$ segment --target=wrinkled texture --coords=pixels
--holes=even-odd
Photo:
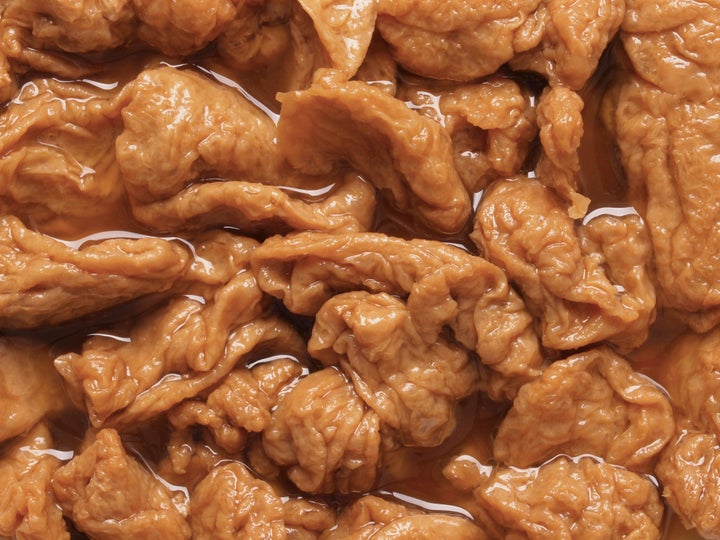
[[[363,231],[369,228],[374,217],[376,199],[374,188],[357,175],[347,174],[344,180],[330,185],[326,197],[315,202],[306,202],[290,195],[292,191],[277,187],[240,181],[204,182],[191,185],[168,199],[143,205],[135,204],[132,212],[136,220],[157,231],[190,231],[223,225],[231,225],[247,234],[259,234],[264,235],[295,230],[313,230],[325,232]]]
[[[536,168],[537,175],[541,182],[551,188],[569,203],[568,214],[573,219],[582,218],[586,213],[590,200],[577,192],[580,167],[578,151],[584,131],[582,112],[584,103],[578,94],[564,87],[555,87],[544,91],[540,98],[537,109],[540,140],[543,150],[543,154]]]
[[[454,167],[452,144],[448,134],[436,123],[407,108],[403,103],[374,86],[360,81],[343,82],[336,72],[327,71],[318,76],[309,89],[279,96],[282,106],[278,128],[278,142],[281,153],[294,168],[309,174],[328,174],[335,165],[347,164],[360,172],[403,212],[417,212],[422,219],[444,232],[456,232],[464,225],[470,214],[470,200]],[[364,159],[368,155],[374,155],[374,160]]]
[[[51,484],[51,477],[62,463],[52,455],[53,441],[49,429],[42,422],[1,450],[0,458],[0,535],[28,540],[66,540],[70,539],[61,510],[57,503]]]
[[[110,51],[135,40],[171,56],[185,56],[200,50],[217,38],[236,17],[238,0],[152,0],[85,0],[81,2],[69,0],[38,1],[8,0],[2,14],[0,50],[23,65],[41,71],[49,71],[58,75],[74,77],[80,72],[98,70],[90,63],[78,66],[58,52],[89,53]]]
[[[406,305],[396,298],[385,293],[371,294],[364,290],[336,295],[328,300],[317,313],[311,337],[308,343],[308,352],[325,365],[338,365],[353,383],[356,392],[378,415],[381,422],[398,431],[400,440],[403,444],[415,446],[435,446],[441,444],[455,429],[455,404],[479,387],[479,374],[476,361],[466,349],[441,336],[431,344],[421,333]]]
[[[287,477],[302,491],[310,493],[352,492],[369,490],[374,484],[381,458],[380,447],[379,418],[373,410],[368,408],[355,392],[353,387],[341,373],[333,368],[324,368],[303,378],[286,393],[281,396],[271,416],[270,424],[262,434],[263,448],[268,458],[277,464],[287,468]]]
[[[528,24],[531,15],[541,4],[540,0],[523,0],[511,3],[455,1],[439,2],[432,0],[405,0],[401,1],[379,0],[377,29],[390,45],[396,60],[400,65],[412,72],[426,77],[465,81],[491,74],[514,56],[515,33],[520,31],[524,24]]]
[[[399,504],[376,496],[368,495],[359,499],[347,507],[340,516],[336,527],[322,534],[319,540],[389,540],[401,538],[411,538],[419,540],[444,539],[484,540],[486,536],[483,531],[464,518],[438,513],[426,513],[419,509]]]
[[[185,486],[190,493],[216,466],[235,458],[221,449],[202,440],[197,441],[188,436],[187,430],[173,430],[168,437],[167,454],[158,463],[156,471],[162,478],[171,484],[178,486]]]
[[[186,429],[195,425],[206,426],[212,434],[215,441],[222,449],[230,453],[238,452],[244,448],[249,432],[262,432],[270,423],[271,410],[276,404],[278,392],[302,374],[302,368],[298,363],[288,359],[258,365],[252,369],[242,368],[232,370],[208,396],[205,402],[194,399],[185,401],[168,412],[168,419],[171,425],[178,429]]]
[[[51,355],[48,349],[29,340],[17,338],[0,338],[0,408],[3,412],[3,418],[0,424],[0,442],[4,441],[28,431],[45,416],[51,416],[60,412],[67,407],[64,389],[50,361]]]
[[[674,438],[661,454],[661,458],[656,468],[656,473],[663,486],[663,494],[687,528],[695,527],[704,538],[712,539],[720,538],[720,518],[715,501],[720,494],[720,418],[717,398],[720,387],[720,351],[718,344],[720,329],[716,328],[707,334],[685,333],[676,338],[658,359],[661,367],[659,379],[669,393],[678,418],[677,430]]]
[[[445,475],[461,489],[470,489],[479,505],[506,530],[503,537],[510,539],[532,539],[563,540],[591,538],[626,539],[660,539],[663,508],[655,485],[647,478],[621,468],[586,457],[574,461],[561,456],[538,468],[522,469],[501,467],[494,469],[479,466],[476,462],[460,457],[444,468]]]
[[[85,449],[53,474],[52,487],[59,503],[80,530],[99,540],[127,538],[147,538],[184,539],[192,537],[190,528],[167,489],[155,476],[127,454],[116,431],[106,428],[98,432],[94,441]]]
[[[543,345],[558,349],[573,349],[606,339],[625,349],[632,349],[645,341],[650,324],[655,320],[655,293],[650,277],[648,263],[650,248],[643,220],[633,213],[624,216],[600,215],[579,227],[568,215],[561,200],[550,190],[534,179],[517,178],[496,182],[484,195],[476,216],[475,228],[471,237],[488,259],[503,268],[522,292],[529,308],[540,320]]]
[[[130,198],[133,216],[142,224],[161,232],[199,229],[220,225],[233,226],[246,233],[263,232],[286,232],[290,230],[364,230],[371,225],[375,207],[374,188],[358,178],[350,174],[318,202],[306,202],[279,187],[264,184],[278,183],[283,167],[276,143],[276,128],[272,119],[235,89],[220,84],[192,71],[162,67],[144,72],[123,91],[128,104],[122,109],[123,130],[116,139],[117,162]]]
[[[717,43],[720,3],[635,0],[522,0],[510,4],[475,0],[0,0],[0,300],[0,503],[0,536],[19,538],[267,537],[293,540],[444,538],[718,538],[718,394],[715,228]]]
[[[120,46],[130,37],[135,22],[132,0],[84,0],[80,2],[69,0],[9,0],[5,3],[0,26],[5,47],[17,55],[26,54],[30,56],[37,55],[41,60],[43,49],[80,53],[106,50]],[[35,53],[21,49],[37,49]]]
[[[368,49],[374,30],[376,14],[376,0],[299,0],[300,4],[312,19],[320,40],[324,46],[331,62],[330,67],[343,71],[347,77],[353,76],[357,71]]]
[[[574,90],[580,90],[595,71],[601,56],[623,21],[626,5],[626,0],[544,0],[528,22],[515,36],[515,50],[518,54],[508,63],[514,70],[530,70],[544,75],[552,86],[565,86]]]
[[[720,88],[718,84],[718,25],[720,10],[716,3],[672,2],[659,10],[654,2],[630,1],[621,34],[623,44],[634,71],[619,75],[604,104],[603,116],[612,136],[616,138],[629,189],[628,198],[647,222],[653,245],[659,301],[663,305],[678,312],[696,331],[707,331],[720,321],[719,227],[720,192],[717,156],[720,152]]]
[[[0,104],[3,104],[12,98],[15,94],[17,90],[17,81],[8,60],[0,49]]]
[[[263,72],[270,76],[265,81],[269,87],[270,94],[307,88],[310,84],[315,70],[321,67],[328,67],[331,61],[315,29],[312,18],[306,12],[299,3],[291,0],[277,0],[263,1],[253,0],[241,6],[238,16],[218,39],[218,51],[228,64],[240,72],[251,74],[253,78],[259,77],[265,79]]]
[[[268,314],[255,280],[246,267],[256,242],[218,231],[197,242],[195,249],[200,258],[194,269],[196,282],[185,293],[173,296],[165,305],[138,318],[130,328],[120,328],[89,337],[84,343],[82,353],[68,353],[57,358],[54,363],[66,382],[70,395],[77,404],[87,406],[92,425],[125,425],[160,413],[220,381],[240,359],[259,344],[276,339],[285,332],[284,343],[290,346],[297,337],[287,324]],[[129,339],[122,339],[127,332]]]
[[[316,540],[320,534],[334,526],[336,522],[336,516],[333,510],[328,505],[302,497],[288,498],[284,504],[284,519],[286,531],[286,538],[289,540]]]
[[[115,157],[115,138],[120,130],[120,105],[111,94],[81,83],[65,83],[49,79],[36,79],[25,84],[0,117],[0,209],[5,213],[30,212],[42,225],[49,226],[55,217],[80,219],[84,225],[90,219],[108,220],[108,216],[119,212],[123,187]]]
[[[232,462],[215,467],[193,490],[190,501],[192,536],[194,540],[266,539],[271,540],[284,540],[286,536],[284,525],[284,509],[280,499],[269,484],[252,476],[245,466],[237,462]]]
[[[708,539],[720,539],[720,516],[717,511],[717,501],[720,496],[720,442],[715,434],[683,429],[663,453],[656,469],[656,473],[663,486],[663,495],[687,528],[695,528],[702,537]]]
[[[172,56],[183,56],[202,49],[217,37],[230,23],[234,18],[241,0],[132,0],[138,21],[135,28],[138,38],[154,48]]]
[[[435,241],[413,240],[407,241],[376,233],[363,233],[340,236],[309,233],[300,233],[295,235],[268,239],[253,253],[252,266],[262,290],[281,299],[291,312],[306,315],[315,314],[323,303],[336,293],[363,289],[372,293],[383,292],[405,296],[409,313],[415,313],[417,328],[427,343],[435,342],[445,327],[450,328],[459,343],[478,354],[481,360],[499,374],[488,389],[493,395],[514,394],[518,385],[537,376],[542,362],[531,320],[522,301],[509,286],[502,271],[482,258],[473,256],[459,249]]]
[[[698,102],[718,93],[720,89],[720,65],[717,54],[720,11],[716,2],[672,2],[660,3],[643,0],[627,0],[627,9],[621,28],[620,37],[636,75],[666,93]]]
[[[0,327],[25,328],[60,323],[99,311],[148,294],[167,291],[183,277],[190,262],[190,255],[182,244],[158,238],[114,238],[86,243],[77,248],[28,229],[16,217],[8,216],[0,220]]]
[[[543,373],[539,378],[523,386],[514,401],[512,407],[501,423],[494,441],[494,457],[500,462],[517,467],[537,466],[559,454],[574,456],[589,454],[632,470],[649,473],[658,455],[674,434],[675,426],[670,402],[655,384],[634,371],[630,364],[607,348],[599,348],[554,362]]]
[[[515,69],[536,71],[546,76],[552,85],[564,85],[574,89],[580,89],[595,69],[602,53],[622,22],[625,4],[623,0],[585,0],[581,2],[568,2],[564,0],[524,0],[510,3],[454,1],[438,3],[434,0],[379,0],[377,28],[391,47],[398,63],[412,72],[428,77],[465,81],[491,74],[508,61]]]
[[[681,416],[688,419],[697,429],[720,436],[720,403],[716,400],[720,393],[720,328],[705,334],[698,334],[691,332],[682,333],[661,356],[662,366],[658,380],[668,392],[675,408]]]
[[[240,180],[255,181],[273,180],[279,175],[279,158],[274,139],[276,135],[273,121],[238,91],[192,71],[165,67],[144,71],[126,90],[128,103],[122,110],[123,131],[117,138],[117,160],[129,193],[134,200],[141,203],[157,201],[176,194],[194,180],[213,175],[232,176]]]
[[[437,88],[409,84],[402,87],[399,95],[413,109],[441,124],[450,134],[453,145],[455,166],[468,192],[475,192],[485,188],[492,179],[511,175],[520,171],[529,155],[531,142],[537,134],[535,109],[531,104],[530,95],[516,82],[507,78],[495,78],[481,83],[457,85],[445,90],[440,83]]]
[[[388,46],[376,33],[370,43],[370,44],[362,64],[360,65],[354,78],[372,85],[376,86],[390,95],[395,96],[398,89],[398,68],[390,53]]]

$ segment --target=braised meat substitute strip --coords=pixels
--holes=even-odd
[[[718,187],[715,180],[720,4],[633,0],[522,0],[502,3],[462,0],[0,0],[0,536],[21,539],[115,538],[448,539],[720,538],[718,426]]]

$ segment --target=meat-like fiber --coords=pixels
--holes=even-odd
[[[300,4],[312,19],[316,31],[330,59],[330,67],[340,70],[349,78],[356,73],[366,54],[375,28],[376,10],[376,2],[363,0],[299,0]]]
[[[679,429],[677,435],[662,454],[656,469],[656,473],[663,486],[663,495],[688,529],[693,528],[704,538],[709,539],[720,538],[720,517],[717,511],[717,501],[720,496],[720,442],[714,433],[707,433],[691,429]]]
[[[663,507],[656,487],[650,479],[622,468],[587,457],[571,460],[565,457],[559,457],[537,468],[523,469],[504,467],[485,467],[466,459],[458,458],[446,466],[444,473],[460,490],[471,490],[476,501],[498,524],[505,528],[504,539],[566,540],[590,538],[627,539],[660,539],[662,535]]]
[[[582,112],[584,105],[582,98],[576,93],[561,86],[547,89],[542,93],[537,107],[538,123],[543,154],[536,168],[536,172],[541,182],[551,188],[569,203],[568,214],[573,219],[582,218],[586,213],[590,200],[578,192],[578,178],[580,167],[578,151],[584,131]]]
[[[69,0],[8,0],[4,3],[0,27],[4,33],[8,33],[23,44],[5,48],[16,52],[24,48],[58,50],[74,53],[82,53],[108,50],[120,46],[129,39],[135,24],[135,16],[132,0],[84,0],[80,2]]]
[[[693,332],[686,332],[673,341],[670,348],[661,356],[662,368],[657,380],[668,390],[677,413],[687,419],[699,430],[720,436],[720,404],[716,398],[720,393],[720,327],[705,334],[697,334]]]
[[[642,0],[628,1],[628,12],[620,36],[633,70],[620,72],[604,103],[603,118],[616,141],[629,188],[628,198],[647,222],[652,242],[659,300],[662,305],[677,312],[697,331],[705,332],[720,322],[720,275],[717,271],[720,260],[720,222],[717,209],[720,205],[720,165],[716,158],[720,151],[720,71],[717,64],[720,9],[715,3],[669,3],[660,5]]]
[[[122,110],[123,131],[117,138],[117,158],[129,195],[137,202],[144,203],[162,200],[178,193],[192,181],[200,179],[205,175],[227,177],[253,182],[276,180],[279,174],[279,156],[275,141],[276,129],[272,119],[254,105],[237,90],[223,85],[195,72],[168,67],[145,70],[125,90],[127,104]]]
[[[278,143],[282,154],[294,168],[309,174],[328,174],[336,165],[347,164],[360,172],[386,196],[391,203],[404,212],[415,212],[430,225],[449,233],[458,231],[465,225],[471,210],[469,197],[455,169],[450,137],[438,124],[407,108],[403,102],[389,95],[379,88],[361,81],[346,81],[339,72],[321,71],[309,89],[279,96],[282,106],[278,128]],[[367,155],[374,155],[374,160],[366,160]]]
[[[237,461],[216,466],[193,490],[190,501],[190,522],[192,529],[192,539],[197,540],[232,540],[240,538],[255,539],[282,540],[286,538],[284,522],[284,508],[280,498],[269,484],[253,477],[246,467]]]
[[[0,462],[0,535],[27,540],[69,540],[70,536],[51,486],[51,476],[60,467],[61,463],[52,453],[53,445],[52,435],[46,425],[39,423],[4,448]]]
[[[483,531],[466,518],[437,512],[427,513],[419,509],[371,495],[362,497],[344,509],[338,519],[336,526],[322,534],[319,540],[390,540],[398,538],[412,538],[418,540],[428,540],[440,538],[449,538],[460,540],[485,540],[487,537]]]
[[[239,0],[132,0],[138,22],[135,27],[137,37],[152,47],[172,56],[184,56],[202,49],[216,38],[235,18],[239,7],[243,2]]]
[[[102,91],[82,83],[65,83],[49,79],[35,79],[25,84],[0,117],[0,209],[4,213],[30,212],[41,225],[59,216],[65,218],[80,218],[84,224],[89,219],[108,219],[108,215],[120,212],[123,187],[115,158],[115,138],[120,131],[120,103],[111,92]]]
[[[79,530],[98,540],[113,540],[121,538],[144,538],[161,537],[165,539],[189,539],[191,535],[190,527],[178,508],[185,500],[175,500],[160,480],[126,453],[118,433],[110,428],[99,431],[91,444],[53,474],[52,481],[53,490],[62,509],[73,521]]]
[[[377,29],[391,46],[397,62],[410,71],[427,77],[465,81],[492,74],[508,61],[516,70],[531,70],[545,75],[554,86],[562,85],[580,90],[595,69],[602,53],[622,22],[625,0],[589,0],[570,2],[563,0],[525,0],[508,3],[456,0],[439,2],[435,0],[379,0]]]
[[[635,214],[623,216],[601,215],[578,227],[569,216],[561,199],[535,179],[517,178],[496,182],[485,194],[478,210],[472,238],[488,259],[503,268],[522,292],[530,310],[539,318],[544,346],[558,349],[573,349],[607,339],[627,351],[645,342],[650,325],[655,319],[655,292],[650,278],[649,259],[650,246],[643,220]]]
[[[300,376],[303,368],[300,364],[288,359],[282,359],[262,364],[251,369],[239,368],[231,371],[216,388],[211,391],[204,402],[197,399],[186,400],[168,412],[168,419],[172,426],[178,429],[186,430],[191,426],[199,425],[207,427],[216,443],[224,450],[230,453],[236,453],[244,448],[249,432],[262,432],[270,423],[271,410],[276,405],[277,395],[282,389]],[[192,439],[189,433],[187,438]]]
[[[659,453],[674,435],[675,425],[669,400],[655,384],[634,371],[626,361],[604,346],[552,363],[539,378],[523,386],[500,426],[494,441],[494,455],[497,460],[511,466],[521,467],[536,466],[559,454],[574,456],[589,454],[635,471],[650,473]]]
[[[659,380],[668,390],[678,419],[675,437],[663,451],[655,472],[663,486],[663,493],[670,505],[688,528],[695,527],[704,538],[720,538],[720,517],[717,512],[717,505],[713,503],[720,495],[720,409],[717,398],[720,387],[720,327],[705,334],[699,334],[689,331],[676,338],[659,358]]]
[[[56,358],[55,365],[64,378],[70,394],[79,405],[86,406],[93,425],[126,425],[158,414],[220,381],[240,359],[261,343],[274,340],[283,334],[290,351],[302,350],[297,333],[285,323],[267,313],[267,306],[253,276],[248,270],[250,254],[256,245],[254,241],[217,231],[199,238],[194,247],[199,259],[193,270],[183,277],[190,283],[189,287],[171,298],[167,304],[136,319],[129,328],[121,327],[87,339],[80,354],[71,352]],[[124,340],[114,338],[125,334],[129,339]],[[157,339],[159,331],[164,339]]]
[[[262,433],[263,452],[276,464],[286,468],[288,478],[301,490],[308,493],[343,493],[367,491],[374,486],[381,458],[380,447],[381,441],[378,416],[373,410],[368,408],[356,393],[352,385],[340,372],[333,368],[324,368],[303,378],[287,392],[281,395],[276,408],[272,414],[270,424]]]
[[[437,241],[413,240],[408,241],[376,233],[347,234],[342,236],[316,233],[299,233],[266,240],[253,254],[252,265],[260,287],[266,292],[281,299],[292,312],[305,315],[315,314],[326,300],[336,293],[355,290],[396,294],[406,298],[408,311],[415,317],[415,326],[428,344],[436,341],[445,328],[450,328],[458,342],[478,355],[497,375],[488,391],[497,398],[505,394],[512,397],[520,384],[538,376],[543,362],[530,318],[522,301],[508,284],[503,272],[488,261]]]
[[[363,231],[370,228],[375,215],[376,199],[375,190],[373,186],[354,174],[348,174],[343,180],[330,188],[325,198],[315,202],[306,202],[289,194],[287,190],[275,186],[239,181],[207,182],[193,184],[168,199],[146,204],[134,204],[132,211],[136,220],[154,230],[163,232],[176,231],[189,231],[217,226],[232,226],[246,234],[265,235],[296,230],[312,230],[326,232]]]
[[[158,238],[147,237],[136,239],[108,239],[76,248],[28,229],[17,218],[6,216],[0,221],[0,326],[8,328],[26,328],[65,322],[152,293],[168,291],[186,274],[192,256],[182,244]]]
[[[67,402],[61,380],[50,362],[51,354],[48,348],[27,339],[3,337],[0,341],[0,409],[5,417],[0,424],[0,443],[28,431],[45,416],[58,413],[67,408]]]
[[[329,505],[301,497],[286,498],[284,505],[284,518],[286,530],[286,536],[287,540],[318,540],[322,533],[334,527],[337,521],[335,513]]]
[[[479,83],[456,85],[446,89],[446,83],[431,84],[427,81],[406,84],[400,88],[399,97],[407,102],[410,107],[440,123],[451,135],[454,153],[455,166],[468,192],[472,193],[482,190],[494,178],[513,175],[519,172],[529,154],[531,142],[537,134],[535,108],[531,105],[532,99],[528,91],[511,79],[496,77]]]
[[[479,373],[476,360],[466,349],[442,336],[430,343],[420,332],[412,315],[402,301],[385,293],[371,294],[364,290],[336,295],[326,302],[317,314],[311,338],[308,344],[308,352],[326,365],[338,365],[353,383],[356,391],[363,401],[377,413],[382,423],[398,431],[400,442],[414,446],[438,446],[455,430],[455,407],[457,402],[479,387]]]

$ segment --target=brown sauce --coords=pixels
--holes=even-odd
[[[480,460],[490,461],[492,436],[506,408],[477,395],[463,401],[458,409],[458,428],[455,434],[440,447],[428,449],[405,448],[389,456],[378,485],[379,492],[433,510],[465,513],[462,498],[441,475],[442,466],[450,456],[469,454]],[[612,69],[612,55],[606,55],[595,77],[583,91],[585,132],[580,149],[582,191],[592,199],[592,210],[606,208],[624,208],[624,178],[611,141],[598,119],[601,97]],[[77,350],[85,336],[100,331],[108,324],[130,319],[163,301],[163,297],[142,299],[107,311],[91,318],[39,331],[5,333],[32,336],[49,344],[54,355]],[[90,235],[95,238],[151,234],[133,221],[126,206],[120,206],[100,220],[58,220],[36,225],[31,214],[18,213],[28,224],[44,233],[66,241],[77,241]],[[257,77],[252,74],[233,78],[232,71],[224,68],[210,50],[187,62],[222,83],[234,86],[250,97],[272,118],[276,119],[279,108],[273,89],[278,83],[265,75]],[[374,230],[405,238],[434,238],[476,253],[477,249],[469,239],[471,222],[457,234],[441,235],[423,223],[381,203],[376,216]],[[88,84],[120,88],[143,68],[163,60],[157,56],[138,53],[120,58],[108,57],[97,61],[98,72],[88,76]],[[125,438],[129,451],[151,468],[155,467],[163,456],[167,435],[163,425],[140,425]],[[659,367],[655,357],[678,330],[677,324],[661,313],[648,342],[632,356],[637,368],[651,378]],[[77,410],[49,419],[59,452],[71,453],[78,445],[88,424],[84,415]],[[699,538],[691,532],[686,532],[675,517],[667,518],[666,540],[683,540]],[[311,190],[297,195],[306,199],[314,197]],[[288,190],[298,192],[294,186],[288,186]],[[73,537],[82,538],[81,533],[73,533]]]

